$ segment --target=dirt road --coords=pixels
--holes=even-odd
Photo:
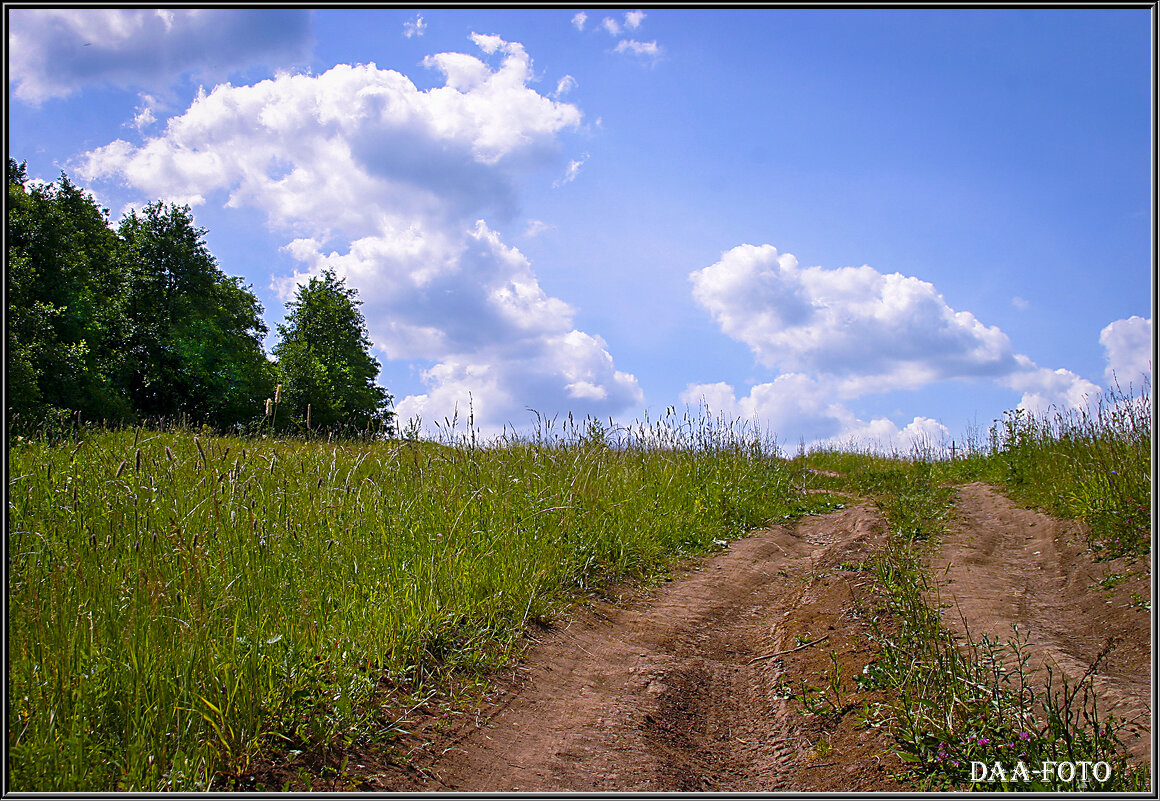
[[[859,690],[853,679],[874,656],[866,613],[873,608],[872,577],[863,564],[885,544],[884,523],[869,503],[756,533],[717,554],[694,561],[657,588],[627,592],[616,604],[597,602],[541,633],[521,662],[473,714],[421,721],[388,758],[359,753],[357,788],[382,791],[759,791],[899,791],[911,789],[892,778],[901,765],[886,730],[861,725],[862,711],[882,698]],[[1133,721],[1128,745],[1139,759],[1149,758],[1151,647],[1147,564],[1093,563],[1077,526],[1018,508],[987,486],[975,483],[960,489],[956,522],[931,560],[942,601],[955,605],[944,614],[947,624],[1006,639],[1017,621],[1039,663],[1050,660],[1074,679],[1082,674],[1109,634],[1118,640],[1096,682],[1104,708]],[[802,696],[815,698],[814,714],[803,714]]]
[[[1079,525],[1017,507],[986,484],[974,483],[961,487],[956,505],[957,517],[931,564],[931,573],[938,582],[943,603],[950,603],[943,620],[956,633],[979,641],[983,634],[1000,641],[1009,640],[1017,623],[1043,679],[1044,663],[1073,682],[1081,678],[1110,636],[1114,639],[1113,647],[1093,678],[1102,713],[1111,712],[1128,723],[1123,738],[1131,753],[1146,763],[1150,756],[1152,656],[1150,614],[1151,582],[1146,561],[1118,559],[1106,562],[1092,561]]]
[[[861,698],[851,679],[873,658],[856,602],[866,600],[870,576],[854,568],[883,543],[883,526],[870,507],[862,506],[764,531],[732,544],[721,554],[701,560],[671,582],[617,605],[599,604],[544,635],[526,657],[517,677],[477,724],[470,720],[453,734],[415,745],[407,759],[415,770],[378,778],[382,789],[464,791],[777,791],[839,788],[864,791],[903,789],[887,775],[888,738],[881,730],[857,728],[852,709]],[[787,699],[787,688],[825,685],[833,652],[842,669],[841,713],[802,716],[800,702]]]

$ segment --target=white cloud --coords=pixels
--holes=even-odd
[[[1017,359],[1022,369],[1003,379],[1002,383],[1024,393],[1017,407],[1040,416],[1055,411],[1089,407],[1097,401],[1101,391],[1099,386],[1066,369],[1038,368],[1027,356],[1019,355]]]
[[[136,130],[141,131],[158,121],[155,111],[160,105],[157,99],[151,95],[143,93],[140,96],[142,102],[137,108],[134,118],[131,124]]]
[[[528,225],[522,235],[523,237],[528,239],[533,238],[547,231],[556,229],[557,225],[534,219],[529,221]]]
[[[259,64],[282,67],[305,61],[311,44],[309,13],[290,9],[204,9],[194,10],[108,9],[83,8],[79,9],[9,9],[9,83],[13,96],[25,102],[40,103],[50,98],[65,97],[84,87],[103,85],[160,91],[183,73],[194,72],[219,78],[233,70]]]
[[[88,179],[119,179],[150,196],[194,204],[224,196],[227,205],[260,208],[274,228],[291,236],[285,251],[301,264],[301,271],[276,282],[284,298],[309,276],[329,267],[359,290],[371,337],[387,358],[421,360],[433,364],[423,374],[428,392],[398,401],[400,416],[419,413],[432,422],[473,398],[477,425],[491,430],[526,418],[525,404],[545,411],[612,414],[641,399],[635,377],[616,370],[603,340],[572,327],[573,307],[544,293],[528,260],[484,219],[513,217],[519,175],[560,164],[558,133],[580,125],[578,108],[541,95],[527,85],[533,78],[531,61],[521,45],[493,35],[471,35],[479,50],[500,60],[498,68],[465,53],[439,53],[423,62],[444,75],[445,85],[421,92],[407,76],[371,65],[339,65],[318,76],[284,75],[249,86],[220,86],[198,97],[184,114],[170,120],[164,133],[137,146],[120,140],[85,155],[78,171]]]
[[[1028,301],[1021,297],[1017,296],[1012,298],[1012,305],[1016,308],[1021,311],[1028,309],[1030,305]]]
[[[572,18],[571,23],[579,30],[583,30],[587,19],[587,14],[582,11],[576,13]]]
[[[713,316],[725,334],[749,346],[760,364],[781,373],[774,381],[753,387],[747,397],[734,402],[732,388],[726,385],[699,385],[689,388],[686,400],[712,386],[712,398],[747,415],[756,414],[776,431],[793,431],[817,441],[869,438],[896,445],[917,432],[929,437],[944,431],[939,425],[920,417],[900,430],[889,420],[858,421],[840,402],[868,394],[920,388],[935,382],[962,379],[989,379],[1021,393],[1020,408],[1036,411],[1082,407],[1097,396],[1100,388],[1073,372],[1039,367],[1029,357],[1015,352],[1006,334],[996,327],[984,325],[969,312],[953,310],[931,284],[914,277],[881,273],[869,266],[840,268],[800,267],[796,259],[769,246],[742,245],[725,252],[719,262],[690,274],[695,300]]]
[[[1150,318],[1132,317],[1115,321],[1107,325],[1100,333],[1100,343],[1104,347],[1106,363],[1105,376],[1109,385],[1114,381],[1119,381],[1125,390],[1129,384],[1139,387],[1143,376],[1151,377],[1152,367],[1152,322]]]
[[[630,405],[642,402],[643,396],[634,377],[615,369],[602,338],[573,330],[556,336],[536,341],[529,347],[506,345],[490,351],[475,352],[468,359],[452,354],[421,374],[429,392],[406,397],[395,407],[400,419],[406,421],[418,415],[428,426],[452,418],[457,412],[462,422],[471,402],[477,426],[485,437],[497,434],[507,425],[520,426],[530,423],[535,411],[550,416],[564,410],[573,410],[580,416],[610,416]]]
[[[753,386],[747,395],[737,400],[734,388],[726,383],[690,384],[680,396],[681,402],[692,407],[705,406],[711,415],[753,422],[765,431],[775,436],[783,449],[802,443],[808,448],[825,447],[847,447],[908,452],[916,445],[937,445],[949,437],[949,430],[938,421],[918,416],[901,428],[887,417],[863,421],[836,399],[837,393],[830,382],[802,374],[791,373],[778,376],[774,381]]]
[[[565,75],[558,81],[556,90],[554,96],[558,98],[568,93],[577,87],[578,85],[577,81],[570,75]]]
[[[643,11],[636,10],[625,13],[625,27],[629,29],[634,29],[638,28],[646,15]]]
[[[310,234],[338,231],[355,240],[379,229],[383,215],[419,216],[430,223],[471,225],[481,210],[509,212],[514,202],[513,174],[557,162],[556,132],[580,124],[578,108],[543,97],[526,86],[532,65],[521,46],[509,45],[500,67],[494,71],[473,56],[455,53],[429,57],[425,64],[444,73],[447,84],[421,93],[405,75],[373,65],[338,65],[319,76],[283,75],[248,86],[223,85],[198,97],[184,114],[170,120],[165,133],[138,146],[119,140],[84,155],[75,169],[89,179],[116,177],[154,197],[198,205],[213,190],[228,189],[230,205],[255,205],[267,213],[273,225]]]
[[[577,177],[581,168],[588,158],[588,154],[584,154],[579,160],[574,160],[570,161],[564,175],[553,183],[553,187],[558,187],[571,182]]]
[[[610,17],[605,17],[602,21],[601,25],[607,32],[614,36],[618,36],[621,32],[621,26],[616,20]]]
[[[649,58],[655,61],[661,54],[662,50],[655,41],[646,42],[642,42],[630,39],[626,39],[618,42],[614,52],[621,53],[629,53],[636,56]]]
[[[422,15],[416,15],[415,19],[403,23],[403,34],[405,38],[410,38],[423,35],[427,26],[424,22]]]
[[[800,268],[792,254],[779,255],[773,246],[740,245],[723,254],[719,262],[691,274],[694,299],[711,313],[726,334],[748,345],[762,365],[783,370],[833,375],[842,379],[844,392],[855,396],[882,384],[881,389],[915,388],[936,380],[960,377],[1003,377],[1019,367],[1007,336],[996,327],[983,326],[971,313],[953,310],[930,283],[898,274],[882,274],[868,266],[827,269],[820,267]]]

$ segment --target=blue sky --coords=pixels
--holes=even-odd
[[[432,423],[471,403],[484,433],[530,424],[532,412],[630,420],[688,405],[761,422],[787,447],[830,440],[906,448],[915,436],[936,442],[988,427],[1006,409],[1079,406],[1116,377],[1135,384],[1151,369],[1151,10],[623,9],[89,10],[9,9],[9,152],[37,179],[55,181],[62,169],[118,216],[156,198],[190,205],[223,269],[252,283],[273,332],[297,283],[329,266],[359,290],[382,375],[401,415]]]

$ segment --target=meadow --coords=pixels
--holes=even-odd
[[[243,437],[177,428],[78,429],[55,436],[10,437],[8,457],[9,788],[20,791],[208,790],[229,787],[253,761],[273,752],[319,752],[361,741],[385,742],[405,727],[409,708],[485,683],[489,674],[518,657],[529,625],[551,622],[581,597],[603,594],[618,583],[658,581],[681,557],[711,551],[759,526],[830,508],[835,498],[806,488],[846,489],[873,496],[892,526],[892,547],[876,567],[893,614],[915,622],[910,636],[887,654],[880,682],[910,704],[916,662],[951,666],[945,677],[924,674],[923,687],[980,686],[979,656],[957,657],[923,605],[922,577],[914,544],[938,535],[955,482],[989,480],[1021,500],[1089,521],[1096,554],[1149,553],[1151,516],[1138,508],[1151,499],[1151,420],[1147,393],[1111,399],[1090,415],[1035,419],[1019,413],[995,424],[989,440],[954,461],[931,449],[889,456],[856,450],[780,455],[776,443],[735,421],[675,414],[620,429],[594,420],[543,421],[532,436],[509,435],[486,442],[449,426],[439,440],[288,438],[266,430]],[[896,719],[902,752],[916,755],[942,733]],[[821,479],[815,469],[842,473],[841,479]],[[925,697],[917,708],[934,708],[941,700]]]
[[[1146,567],[1151,551],[1152,404],[1149,384],[1134,392],[1113,388],[1087,410],[1056,411],[1039,416],[1015,409],[993,423],[986,442],[970,441],[955,460],[930,447],[888,456],[857,449],[818,451],[799,460],[813,469],[810,482],[815,489],[850,492],[873,499],[892,529],[889,545],[871,564],[879,598],[873,637],[881,656],[860,680],[863,686],[886,690],[890,702],[876,713],[876,725],[890,725],[911,782],[924,791],[977,790],[963,780],[970,761],[1041,764],[1046,760],[1103,761],[1113,766],[1107,781],[1085,787],[1088,791],[1139,792],[1149,789],[1149,770],[1128,760],[1119,736],[1125,722],[1097,709],[1093,680],[1105,651],[1078,681],[1031,670],[1026,633],[1001,641],[984,638],[959,645],[941,618],[934,578],[927,573],[926,560],[953,517],[954,487],[970,481],[988,482],[1019,503],[1086,524],[1087,545],[1096,561],[1122,557]],[[1029,783],[1014,781],[988,786],[988,790],[1053,792],[1077,790],[1075,784],[1057,778]],[[1098,587],[1092,587],[1092,603],[1099,603]]]
[[[63,440],[16,438],[9,450],[9,762],[11,787],[29,790],[189,790],[220,786],[266,748],[318,749],[368,737],[389,738],[400,708],[495,668],[517,654],[527,624],[552,620],[574,598],[620,581],[656,579],[675,558],[712,549],[762,523],[803,513],[807,502],[786,461],[775,456],[774,446],[735,424],[670,416],[617,432],[594,421],[545,423],[533,438],[506,437],[481,446],[473,435],[448,432],[443,441],[282,439],[266,434],[241,439],[181,430],[82,430]]]

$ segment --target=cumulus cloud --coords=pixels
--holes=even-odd
[[[622,21],[610,16],[604,17],[598,27],[617,39],[617,43],[613,49],[615,53],[632,55],[655,64],[662,57],[663,49],[655,40],[646,42],[628,38],[621,38],[622,34],[639,29],[646,15],[642,10],[627,11],[623,16]],[[581,11],[572,18],[572,22],[578,30],[583,30],[588,16]]]
[[[177,77],[189,71],[220,78],[234,70],[256,65],[284,67],[306,60],[311,44],[309,12],[289,9],[79,9],[9,9],[9,84],[13,97],[34,104],[51,98],[64,97],[84,87],[106,85],[155,91],[164,89]]]
[[[140,94],[141,104],[137,107],[135,115],[131,124],[137,131],[142,131],[153,124],[157,121],[156,110],[159,108],[160,104],[156,97],[145,93]]]
[[[1106,361],[1105,376],[1109,385],[1118,380],[1126,389],[1129,384],[1139,386],[1143,376],[1151,377],[1152,367],[1152,322],[1150,318],[1132,317],[1115,321],[1109,324],[1100,333],[1100,343],[1104,347]]]
[[[1099,394],[1097,385],[1068,370],[1043,368],[1015,350],[1006,334],[996,327],[984,325],[969,312],[954,310],[929,282],[897,273],[884,274],[869,266],[836,268],[801,267],[791,254],[781,254],[772,246],[741,245],[725,252],[717,263],[690,274],[694,299],[711,314],[726,335],[749,346],[759,363],[782,374],[773,382],[756,386],[734,407],[746,413],[759,413],[774,426],[806,431],[817,440],[875,436],[891,442],[919,431],[926,437],[938,433],[933,423],[918,420],[893,433],[886,421],[859,421],[837,402],[867,394],[919,388],[935,382],[960,379],[988,379],[1022,393],[1019,407],[1033,411],[1082,407]],[[716,387],[714,394],[724,404],[732,397],[732,387]],[[1119,344],[1121,329],[1113,329],[1106,339]],[[695,395],[703,385],[688,390]]]
[[[533,79],[532,62],[521,45],[494,35],[474,34],[470,37],[482,53],[499,60],[498,67],[467,53],[439,53],[423,62],[444,76],[444,85],[421,92],[406,75],[369,65],[339,65],[320,75],[283,75],[249,86],[220,86],[198,97],[184,114],[169,121],[164,133],[137,146],[120,140],[86,154],[78,169],[86,178],[120,180],[153,197],[196,204],[221,197],[227,205],[259,208],[272,227],[292,237],[284,249],[301,267],[277,283],[284,298],[311,275],[329,267],[359,290],[371,337],[387,358],[433,362],[423,375],[428,392],[398,402],[399,413],[436,420],[465,408],[470,391],[479,427],[492,431],[526,416],[525,405],[548,411],[611,414],[641,400],[636,378],[616,369],[602,339],[572,327],[573,307],[544,293],[528,260],[485,220],[512,218],[520,175],[560,164],[559,132],[580,125],[578,108],[541,95],[527,85]]]
[[[580,124],[578,108],[546,98],[527,86],[532,63],[521,46],[479,36],[480,48],[505,51],[501,66],[494,70],[476,57],[456,52],[430,56],[424,64],[443,73],[446,85],[421,92],[407,76],[373,65],[338,65],[320,75],[283,75],[248,86],[222,85],[199,95],[185,113],[170,120],[164,134],[136,146],[120,139],[81,157],[76,169],[88,179],[117,178],[154,196],[199,205],[214,190],[228,190],[230,205],[253,205],[265,211],[274,225],[325,236],[334,230],[354,239],[377,231],[384,215],[421,218],[429,223],[472,223],[480,210],[509,211],[514,201],[513,174],[557,162],[556,132]]]
[[[682,403],[695,408],[705,407],[711,415],[755,422],[771,434],[784,436],[791,431],[806,448],[826,447],[848,447],[907,452],[916,446],[930,445],[937,446],[949,437],[950,431],[939,422],[925,417],[917,417],[901,428],[888,418],[860,419],[838,400],[836,390],[828,380],[796,373],[779,375],[774,381],[753,386],[748,394],[738,399],[734,388],[729,383],[689,384],[680,397]],[[782,441],[782,448],[796,444]]]
[[[1020,368],[1000,382],[1023,393],[1018,408],[1040,416],[1054,410],[1079,409],[1091,406],[1098,400],[1101,390],[1099,386],[1066,369],[1054,369],[1037,367],[1027,356],[1017,355]]]
[[[827,269],[820,267],[801,268],[791,254],[780,255],[773,246],[740,245],[723,254],[719,262],[690,274],[695,300],[712,314],[724,333],[748,345],[762,365],[783,370],[838,376],[845,394],[858,395],[878,385],[881,390],[918,387],[936,380],[960,377],[1001,377],[1019,368],[1008,337],[996,327],[985,326],[970,313],[953,310],[930,283],[896,273],[885,275],[868,266]]]

